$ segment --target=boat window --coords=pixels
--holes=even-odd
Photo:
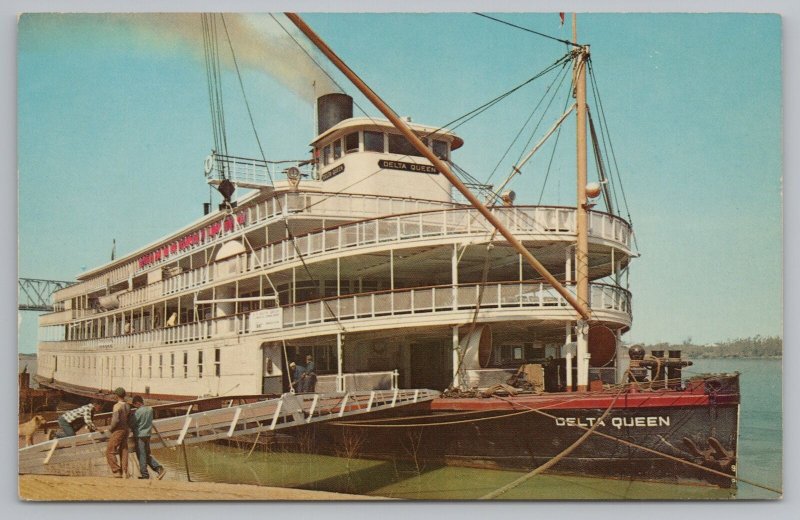
[[[324,147],[323,154],[323,165],[327,165],[332,162],[332,149],[331,145],[328,145]]]
[[[336,160],[342,157],[342,144],[340,139],[337,139],[333,144],[333,160]]]
[[[384,135],[382,132],[368,131],[364,131],[364,151],[380,152],[384,152]]]
[[[389,153],[410,156],[419,156],[419,153],[404,136],[395,134],[389,134]]]
[[[198,357],[197,361],[198,367],[198,377],[201,378],[203,377],[203,352],[202,350],[198,350]]]
[[[432,143],[432,150],[435,155],[440,159],[444,160],[448,160],[448,145],[447,141],[440,140],[434,139]]]
[[[188,351],[184,351],[183,354],[183,376],[184,378],[188,378]]]
[[[175,376],[175,354],[174,352],[170,354],[170,359],[171,377],[174,378]]]
[[[310,301],[319,299],[319,283],[313,280],[307,281],[298,281],[295,290],[295,303],[299,302]]]
[[[219,377],[221,374],[221,349],[216,347],[215,352],[215,376]]]
[[[333,297],[337,296],[337,280],[324,280],[324,297]]]
[[[353,153],[359,151],[359,136],[358,132],[353,132],[345,136],[345,149],[346,153]]]

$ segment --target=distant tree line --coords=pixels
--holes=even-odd
[[[654,350],[664,350],[666,355],[668,350],[681,350],[684,356],[692,358],[782,358],[783,338],[776,336],[769,336],[765,337],[758,335],[754,337],[740,338],[712,344],[702,345],[694,345],[690,337],[680,344],[660,343],[643,346],[647,351]]]

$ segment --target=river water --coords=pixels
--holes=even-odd
[[[517,472],[451,467],[424,468],[383,461],[348,459],[312,454],[254,451],[249,455],[251,445],[243,443],[237,447],[210,444],[186,448],[191,480],[287,487],[409,499],[440,500],[477,499],[519,478],[523,473]],[[782,429],[781,360],[761,359],[700,359],[685,373],[740,372],[742,395],[738,471],[741,478],[778,489],[782,488]],[[684,499],[777,499],[776,493],[740,482],[736,492],[699,486],[685,486],[591,478],[539,475],[503,495],[504,499],[594,500],[647,499],[677,500]],[[155,454],[169,471],[168,478],[186,480],[186,467],[180,450],[158,450]]]

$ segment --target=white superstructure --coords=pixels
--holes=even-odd
[[[318,391],[379,389],[393,387],[443,389],[453,384],[501,381],[522,362],[567,357],[574,340],[575,312],[558,292],[547,286],[475,209],[455,203],[449,183],[386,121],[347,116],[323,126],[313,143],[314,161],[297,175],[262,185],[230,207],[209,214],[162,239],[80,276],[78,283],[55,293],[56,312],[41,316],[38,375],[55,385],[90,392],[123,386],[130,391],[161,398],[259,393],[278,394],[289,390],[288,363],[312,354],[319,374]],[[618,336],[631,326],[630,296],[621,279],[631,256],[631,229],[622,218],[599,212],[589,212],[590,307],[596,322]],[[492,209],[547,269],[574,291],[575,207],[497,206]],[[206,172],[226,171],[235,185],[256,188],[259,161],[213,156],[206,165]],[[436,155],[446,160],[464,142],[452,132],[410,123]],[[470,355],[477,346],[476,335],[483,336],[481,356]]]

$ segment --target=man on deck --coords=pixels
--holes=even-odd
[[[299,393],[313,393],[315,390],[316,381],[317,377],[315,371],[315,367],[312,355],[306,355],[306,365],[303,373],[300,379],[299,389]]]

